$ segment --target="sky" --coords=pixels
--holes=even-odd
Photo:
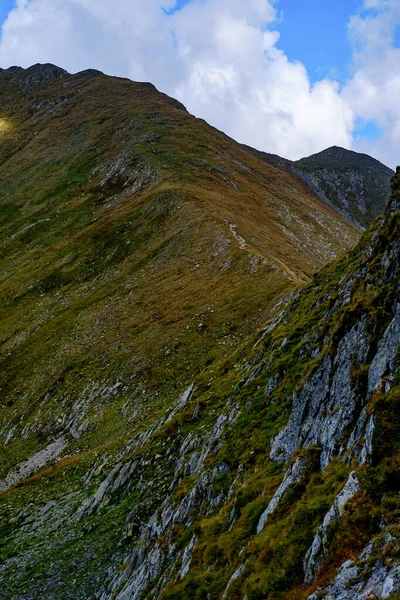
[[[370,154],[393,168],[400,163],[400,0],[216,0],[0,0],[0,67],[6,68],[12,65],[27,67],[38,62],[52,62],[72,72],[94,67],[108,74],[154,83],[157,88],[183,102],[190,112],[202,118],[240,142],[295,160],[335,145]]]

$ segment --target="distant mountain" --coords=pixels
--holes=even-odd
[[[334,146],[319,153],[295,162],[295,166],[311,184],[321,198],[325,199],[350,221],[364,228],[371,224],[376,217],[383,212],[390,194],[390,180],[394,172],[389,168],[370,156],[358,153]]]
[[[350,222],[362,230],[369,226],[384,209],[390,194],[390,180],[394,172],[389,168],[370,156],[334,146],[321,152],[296,161],[292,161],[282,158],[277,155],[266,153],[247,147],[250,151],[276,168],[285,170],[295,176],[301,177],[318,195],[322,199],[329,204]]]

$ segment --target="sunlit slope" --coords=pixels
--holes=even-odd
[[[3,446],[2,477],[21,461],[64,435],[68,451],[95,447],[131,432],[156,416],[199,370],[230,350],[258,328],[278,308],[290,292],[307,281],[314,272],[358,239],[357,231],[291,176],[260,161],[219,131],[187,113],[182,105],[148,85],[109,77],[91,71],[73,76],[48,64],[25,70],[14,68],[0,72],[0,280],[1,318],[0,322],[2,410],[0,424]]]

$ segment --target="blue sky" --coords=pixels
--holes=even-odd
[[[277,47],[283,50],[290,61],[299,61],[306,67],[311,82],[314,83],[326,77],[333,78],[341,83],[345,82],[351,71],[352,48],[347,33],[347,25],[351,16],[357,12],[361,5],[360,0],[337,0],[333,1],[309,0],[279,0],[276,5],[278,12],[278,22],[269,26],[279,31],[280,37]],[[358,119],[355,124],[354,133],[354,138],[374,141],[380,137],[380,129],[374,122]],[[177,0],[175,6],[167,13],[171,14],[183,8],[193,0]],[[396,31],[395,45],[400,44],[400,28]]]
[[[1,0],[0,5],[0,23],[2,23],[5,19],[10,11],[15,5],[15,0]]]
[[[347,36],[346,29],[349,18],[355,11],[359,3],[355,0],[299,0],[281,0],[277,5],[278,9],[282,11],[282,20],[278,27],[281,37],[278,46],[283,49],[290,60],[298,60],[306,66],[311,80],[315,81],[330,75],[343,81],[348,75],[348,65],[351,60],[351,47]]]
[[[276,2],[279,19],[272,27],[280,32],[280,40],[276,46],[284,51],[290,60],[302,62],[306,66],[312,83],[326,76],[332,76],[341,81],[345,80],[348,75],[348,66],[351,60],[351,49],[346,30],[349,19],[357,10],[360,5],[360,0],[280,0]],[[176,5],[168,12],[172,14],[191,2],[191,0],[177,0]]]
[[[74,72],[91,66],[110,74],[154,83],[159,89],[181,100],[193,114],[203,118],[239,141],[291,158],[300,158],[331,145],[339,145],[372,154],[393,167],[400,159],[400,0],[178,0],[171,10],[172,0],[94,0],[32,0],[22,3],[8,16],[17,0],[0,0],[0,67],[16,64],[26,67],[36,62],[52,62]]]

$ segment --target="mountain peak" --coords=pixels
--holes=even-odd
[[[351,165],[358,166],[371,166],[382,165],[386,170],[393,172],[379,161],[369,155],[344,148],[339,146],[334,145],[323,150],[322,151],[301,159],[294,162],[297,164],[304,164],[307,162],[312,161],[314,164],[323,163],[327,160],[335,161],[344,168]]]
[[[18,86],[19,91],[25,94],[36,87],[51,84],[58,80],[70,77],[81,79],[102,75],[103,73],[95,69],[87,69],[72,75],[66,70],[51,63],[37,63],[25,69],[19,66],[12,66],[6,69],[0,69],[0,80],[5,80]]]
[[[25,68],[15,65],[5,69],[0,69],[1,76],[16,77],[33,77],[41,80],[50,79],[68,76],[68,72],[60,67],[50,63],[37,63],[25,69]]]
[[[390,181],[393,171],[371,156],[359,153],[336,146],[332,146],[323,151],[297,161],[293,163],[295,169],[299,171],[321,198],[336,208],[342,215],[362,229],[368,226],[384,209],[390,194]]]
[[[393,174],[392,170],[371,156],[336,146],[332,146],[322,151],[296,161],[292,161],[244,146],[250,152],[274,167],[287,172],[302,179],[322,200],[331,206],[348,221],[362,231],[372,223],[378,215],[383,213],[390,194],[390,180]]]

